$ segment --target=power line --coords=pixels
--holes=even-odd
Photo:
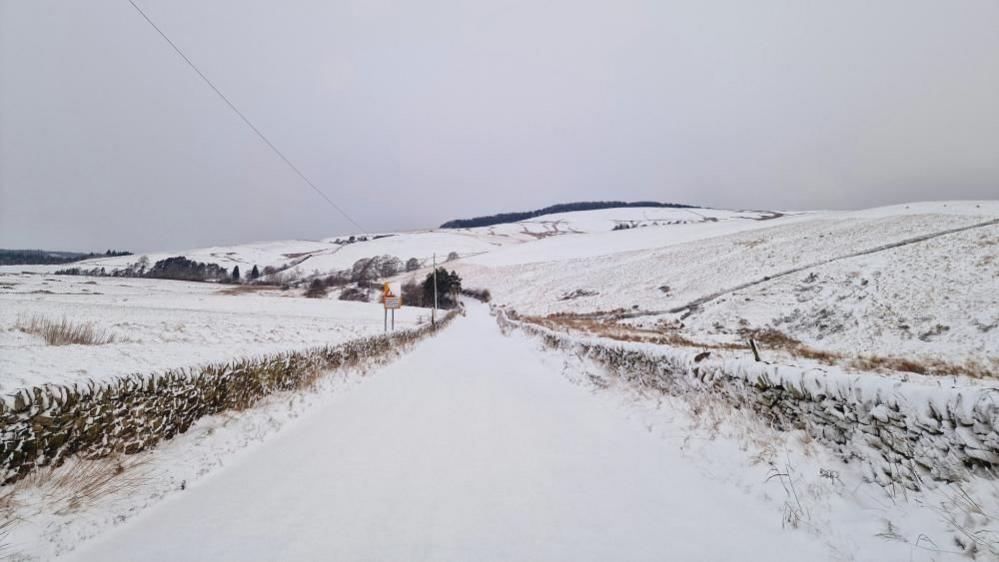
[[[272,143],[213,83],[152,20],[133,0],[128,0],[132,6],[173,49],[201,78],[243,121],[256,135],[308,185],[362,233],[366,233],[365,229],[321,190]]]

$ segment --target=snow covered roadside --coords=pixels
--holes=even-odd
[[[82,547],[68,560],[211,560],[539,560],[817,560],[838,558],[807,534],[781,527],[781,505],[723,484],[691,464],[674,447],[623,414],[616,404],[568,382],[559,372],[560,357],[537,350],[536,341],[522,337],[504,338],[483,306],[474,305],[466,318],[347,393],[342,393],[274,438],[226,463],[226,467],[123,526]]]
[[[90,459],[84,454],[69,455],[67,462],[58,468],[45,467],[33,470],[24,478],[0,488],[0,558],[15,560],[47,560],[78,545],[80,541],[120,523],[174,491],[186,489],[188,484],[224,463],[225,459],[328,400],[331,393],[356,384],[356,376],[389,361],[414,342],[437,333],[426,327],[390,338],[373,338],[352,342],[332,350],[332,363],[341,366],[325,373],[302,372],[306,386],[297,385],[290,390],[266,392],[260,399],[248,401],[253,406],[224,410],[217,414],[199,417],[180,434],[154,448],[147,447],[131,455],[113,454]],[[199,411],[201,404],[187,392],[182,392],[176,412],[151,429],[159,434],[180,423],[190,411]],[[127,407],[137,407],[143,414],[118,425],[139,425],[138,430],[150,430],[149,424],[141,419],[148,409],[140,400],[137,406],[130,400],[115,400],[115,415],[126,415]],[[156,399],[150,387],[135,398]],[[450,316],[446,316],[439,329],[450,323]],[[139,431],[138,440],[151,441]],[[219,398],[210,396],[204,400],[214,403]],[[259,380],[247,383],[254,389]],[[10,451],[10,444],[5,442],[3,450]],[[268,371],[268,378],[279,374]]]
[[[734,410],[704,394],[698,402],[640,390],[574,353],[539,349],[537,338],[516,333],[504,338],[482,306],[472,305],[468,317],[371,377],[331,377],[316,394],[278,396],[252,411],[202,420],[185,436],[140,457],[139,482],[83,507],[59,513],[39,496],[27,499],[28,519],[6,541],[26,554],[14,560],[44,560],[78,546],[68,560],[345,560],[659,560],[968,560],[954,543],[956,534],[983,517],[963,497],[986,498],[981,510],[993,515],[999,492],[992,481],[913,492],[867,484],[857,470],[800,431],[775,431],[745,411]]]
[[[737,457],[766,469],[766,479],[778,481],[786,494],[785,523],[801,525],[839,551],[841,559],[879,560],[898,559],[907,547],[906,559],[945,559],[950,556],[989,560],[999,556],[999,489],[994,470],[997,430],[993,424],[999,417],[998,387],[993,384],[960,384],[934,377],[882,377],[732,360],[715,361],[693,353],[650,344],[630,343],[577,335],[507,320],[501,311],[500,325],[522,329],[544,338],[547,346],[557,346],[566,361],[564,368],[578,383],[597,390],[616,389],[623,399],[640,410],[649,427],[680,441],[683,450],[696,450],[713,472]],[[739,486],[754,487],[753,476],[764,477],[759,469],[721,471]],[[789,393],[802,403],[787,414],[788,400],[775,397],[771,389]],[[695,431],[675,433],[678,418]],[[896,543],[885,549],[881,541]],[[743,452],[733,455],[733,444]]]

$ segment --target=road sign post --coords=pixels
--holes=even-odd
[[[387,333],[389,329],[389,312],[391,309],[391,328],[394,332],[394,320],[395,310],[402,307],[401,288],[398,283],[389,283],[387,282],[383,284],[383,300],[384,322],[384,329]]]

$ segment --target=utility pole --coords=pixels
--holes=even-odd
[[[436,257],[436,253],[433,253],[433,274],[434,296],[434,303],[432,315],[432,325],[435,326],[436,324],[436,315],[438,303],[437,292]]]

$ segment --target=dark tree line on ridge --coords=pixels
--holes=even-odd
[[[698,208],[695,206],[682,204],[645,201],[632,202],[616,201],[593,201],[558,204],[532,211],[502,213],[465,219],[452,220],[444,223],[439,228],[451,229],[481,227],[521,221],[545,215],[566,212],[595,210],[611,208],[627,208],[640,207],[663,208]]]
[[[132,252],[108,249],[105,253],[86,253],[15,249],[0,249],[0,265],[39,265],[71,263],[101,257],[114,257],[132,255]]]

